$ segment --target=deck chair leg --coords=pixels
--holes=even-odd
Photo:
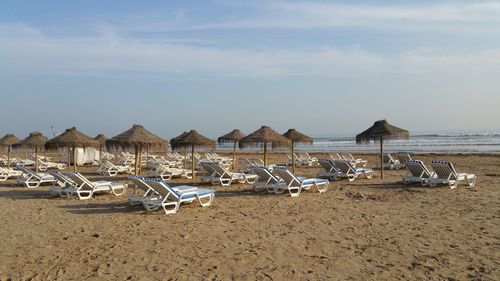
[[[162,206],[164,210],[167,215],[169,214],[173,214],[177,212],[180,206],[180,203],[178,202],[169,202],[167,203],[163,203]],[[167,206],[175,206],[171,209],[167,209]]]
[[[201,206],[203,207],[207,207],[211,205],[214,199],[215,195],[213,194],[208,197],[208,201],[207,202],[203,202],[202,198],[198,197],[198,200]]]

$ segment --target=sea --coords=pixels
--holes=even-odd
[[[390,152],[396,152],[401,151],[423,153],[500,153],[500,132],[480,132],[478,133],[458,133],[436,134],[429,134],[411,135],[410,140],[388,140],[384,142],[384,150]],[[313,152],[377,152],[379,148],[379,143],[363,144],[356,144],[354,136],[340,136],[336,137],[322,137],[314,138],[314,143],[311,145],[306,145],[296,144],[296,151]],[[221,145],[217,149],[226,150],[232,150],[232,145]],[[288,151],[283,149],[279,149],[279,151]]]

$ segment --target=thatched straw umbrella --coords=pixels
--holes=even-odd
[[[218,143],[221,144],[232,143],[233,145],[233,170],[236,164],[235,160],[236,148],[238,141],[244,137],[246,136],[240,131],[241,130],[235,129],[233,131],[218,138]]]
[[[409,139],[409,131],[394,126],[389,124],[386,120],[379,120],[374,123],[373,126],[364,131],[356,136],[356,144],[375,142],[380,141],[380,158],[381,176],[382,180],[384,176],[383,157],[383,141],[393,139]]]
[[[49,139],[39,132],[35,131],[35,132],[30,133],[28,137],[22,140],[16,147],[24,147],[25,149],[30,148],[34,148],[35,150],[35,171],[38,172],[38,150],[44,148],[45,144],[48,140]]]
[[[108,138],[103,134],[98,134],[94,139],[100,142],[99,150],[99,159],[101,162],[102,158],[102,150],[105,145],[106,141]]]
[[[288,147],[291,145],[291,141],[267,126],[262,126],[261,128],[254,132],[239,140],[239,148],[252,147],[257,147],[262,144],[264,148],[264,163],[267,167],[267,146],[269,142],[273,149],[280,147]]]
[[[191,157],[192,163],[191,163],[192,173],[193,181],[195,177],[195,163],[194,159],[195,147],[208,147],[214,149],[215,147],[215,142],[212,140],[200,134],[196,130],[192,130],[188,132],[185,132],[179,136],[171,139],[170,143],[173,150],[191,147]]]
[[[158,136],[145,129],[142,125],[133,125],[132,128],[106,141],[106,147],[109,149],[121,147],[123,149],[128,149],[133,147],[135,152],[135,175],[139,175],[141,166],[140,164],[141,160],[140,155],[142,148],[148,148],[152,147],[165,148],[167,144],[166,140],[165,140]]]
[[[73,161],[74,165],[74,172],[78,171],[77,170],[77,161],[76,148],[85,148],[89,147],[98,148],[100,145],[99,141],[78,131],[75,127],[71,127],[73,128],[66,129],[66,131],[50,140],[45,144],[45,149],[54,149],[67,148],[68,152],[68,169],[70,166],[70,149],[73,149],[73,155],[74,157]]]
[[[309,144],[313,144],[313,138],[310,137],[301,133],[294,129],[290,129],[285,133],[282,135],[292,142],[291,146],[292,160],[292,170],[294,174],[295,172],[295,158],[294,147],[296,143]]]
[[[6,134],[5,136],[0,139],[0,147],[7,147],[8,149],[8,159],[7,166],[10,167],[11,152],[12,146],[19,144],[20,140],[12,134]]]

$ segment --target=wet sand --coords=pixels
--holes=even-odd
[[[177,214],[168,216],[160,211],[147,213],[140,206],[130,206],[124,197],[101,195],[86,201],[50,197],[47,187],[32,189],[17,186],[13,180],[0,183],[0,280],[394,280],[500,280],[500,157],[483,155],[427,155],[414,157],[428,163],[433,159],[451,160],[459,171],[474,173],[480,177],[475,187],[461,186],[453,191],[447,187],[426,188],[418,186],[406,186],[400,183],[404,170],[386,172],[386,178],[381,181],[377,170],[375,179],[359,179],[351,183],[345,180],[331,182],[329,191],[323,194],[304,191],[299,198],[253,192],[250,185],[233,185],[226,187],[202,185],[218,191],[212,207],[202,208],[195,204],[183,205]],[[95,174],[95,167],[85,167],[81,170],[91,179],[107,179],[128,183],[125,176],[106,178]],[[298,168],[297,175],[314,177],[320,167]],[[274,154],[269,158],[272,163],[284,162],[284,154]],[[376,158],[372,155],[363,155],[373,168]],[[173,184],[191,184],[190,180],[172,180]]]

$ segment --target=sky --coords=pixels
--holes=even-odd
[[[489,131],[500,129],[500,1],[426,1],[392,0],[382,1],[319,1],[209,0],[205,1],[50,0],[0,1],[0,134],[13,133],[22,138],[35,129],[51,136],[50,123],[59,133],[72,126],[91,136],[103,133],[111,137],[139,123],[166,139],[193,128],[210,137],[215,138],[237,127],[247,134],[266,124],[281,133],[292,127],[312,136],[353,136],[371,126],[374,121],[384,119],[413,133],[436,132]]]

